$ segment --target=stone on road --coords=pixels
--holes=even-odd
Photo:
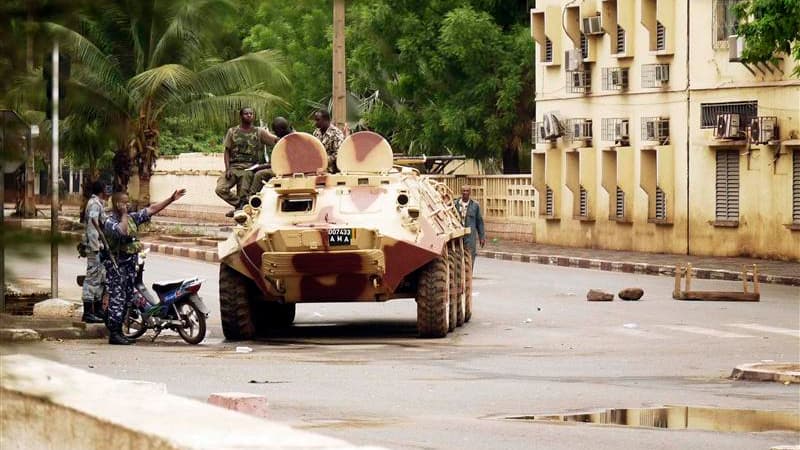
[[[643,289],[639,288],[626,288],[619,291],[618,295],[622,300],[631,301],[636,301],[642,298],[644,293]]]
[[[587,294],[587,301],[613,301],[615,295],[600,290],[594,289],[590,289]]]

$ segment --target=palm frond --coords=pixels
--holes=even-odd
[[[180,112],[194,122],[220,127],[230,126],[237,118],[238,110],[243,107],[252,107],[262,119],[267,119],[271,111],[279,106],[284,106],[288,104],[281,98],[268,92],[259,90],[247,90],[226,95],[216,96],[211,95],[188,102],[180,105]]]
[[[92,42],[84,36],[73,30],[58,24],[52,23],[48,23],[44,25],[48,31],[53,34],[71,55],[80,63],[84,65],[98,77],[103,79],[110,83],[123,83],[123,77],[119,71],[115,60],[107,55],[102,51]]]
[[[197,82],[197,75],[188,68],[179,64],[167,64],[143,72],[130,79],[128,85],[135,103],[139,104],[144,101],[152,102],[155,108],[167,103],[173,99],[179,99],[196,90]]]
[[[244,55],[209,67],[198,72],[198,91],[218,95],[222,95],[247,89],[252,89],[256,85],[277,93],[282,93],[290,89],[291,84],[283,69],[285,62],[280,53],[272,50],[265,50]]]

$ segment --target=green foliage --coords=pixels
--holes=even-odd
[[[161,154],[168,155],[176,155],[182,153],[192,152],[213,153],[222,151],[222,141],[226,129],[222,127],[214,127],[198,123],[182,116],[167,117],[161,123],[160,146]]]
[[[743,54],[743,61],[750,63],[776,61],[776,53],[782,53],[792,56],[795,60],[800,61],[800,0],[746,0],[735,5],[735,12],[741,22],[738,27],[738,34],[745,36],[746,44]],[[800,77],[800,64],[793,71],[794,77]]]
[[[267,122],[277,115],[284,115],[297,130],[308,131],[312,130],[311,116],[318,104],[327,102],[331,94],[332,64],[332,9],[331,4],[308,0],[298,0],[290,3],[276,0],[261,0],[254,14],[244,15],[243,22],[253,24],[243,41],[244,51],[276,50],[287,57],[286,76],[292,80],[294,88],[275,92],[287,101],[287,105],[278,105],[268,116],[261,117]]]
[[[370,126],[390,138],[395,149],[416,154],[462,153],[483,160],[502,157],[506,173],[519,171],[519,154],[529,137],[530,121],[534,116],[532,48],[524,2],[506,2],[451,0],[390,2],[386,0],[374,0],[354,3],[348,13],[348,76],[351,89],[357,92],[379,92],[384,105],[374,108],[367,116]]]

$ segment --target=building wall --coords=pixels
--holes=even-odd
[[[775,148],[792,153],[786,143],[767,148],[753,146],[750,156],[741,156],[739,219],[738,227],[715,226],[715,186],[716,152],[722,148],[712,137],[713,129],[700,129],[700,103],[758,100],[758,115],[778,116],[783,139],[800,127],[800,81],[788,76],[795,62],[785,58],[781,72],[754,75],[741,64],[728,62],[728,47],[714,41],[713,0],[677,1],[656,0],[578,1],[539,0],[531,15],[532,35],[537,44],[536,112],[538,122],[547,113],[555,113],[563,123],[572,118],[592,119],[592,142],[575,142],[563,137],[551,142],[538,142],[532,152],[532,180],[537,193],[535,227],[535,241],[567,246],[710,255],[750,255],[800,260],[800,233],[784,225],[792,221],[791,153],[773,164]],[[616,30],[617,22],[626,30],[626,52],[613,55],[616,33],[589,36],[589,56],[583,66],[591,71],[591,93],[568,93],[565,50],[580,44],[578,19],[594,15],[600,10],[605,28]],[[602,140],[603,118],[628,118],[631,138],[628,145]],[[669,144],[643,140],[642,118],[659,117],[669,118]],[[603,84],[603,67],[628,67],[628,85],[626,91],[608,90]],[[648,87],[643,78],[651,73],[650,64],[669,64],[669,81],[660,87]],[[665,26],[666,48],[657,52],[650,35],[656,19]],[[655,186],[665,193],[667,218],[655,218]],[[625,210],[622,220],[614,218],[617,185],[625,194]],[[578,218],[580,188],[585,188],[588,198],[588,217]],[[546,37],[553,47],[552,63],[541,61]],[[553,189],[554,215],[547,216],[546,188]],[[610,15],[616,2],[616,15]]]

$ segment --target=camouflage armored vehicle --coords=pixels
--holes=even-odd
[[[230,237],[219,245],[221,318],[224,335],[228,340],[246,339],[266,334],[274,327],[288,326],[293,322],[297,303],[326,302],[380,302],[398,298],[415,298],[417,305],[417,326],[420,337],[442,337],[471,318],[471,255],[464,249],[461,238],[470,230],[463,227],[448,187],[432,179],[421,177],[416,169],[394,166],[392,148],[380,135],[370,132],[354,133],[343,142],[336,160],[340,173],[327,173],[328,160],[321,142],[309,134],[297,132],[282,137],[272,152],[272,169],[275,175],[234,218],[237,224]]]

